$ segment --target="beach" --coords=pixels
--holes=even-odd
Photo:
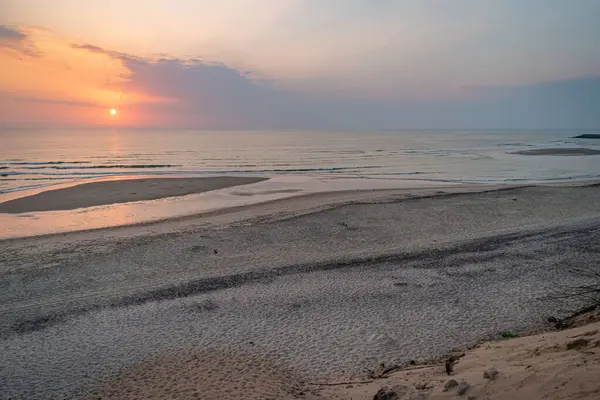
[[[600,37],[600,1],[275,1],[0,0],[0,400],[600,400],[600,54],[594,37]]]
[[[600,187],[592,181],[538,185],[452,185],[307,194],[143,224],[0,240],[0,303],[3,370],[3,398],[252,398],[328,398],[326,393],[310,389],[310,382],[363,379],[379,366],[440,357],[457,348],[465,348],[510,330],[522,334],[552,329],[547,320],[549,316],[563,317],[582,304],[560,304],[549,298],[558,288],[583,280],[572,269],[595,265],[600,241]],[[5,210],[30,210],[34,201],[60,211],[83,206],[69,193],[90,193],[85,185],[68,188],[52,202],[40,201],[52,191],[4,203]],[[181,181],[180,194],[207,189],[206,181]],[[95,196],[98,205],[125,198]],[[233,186],[234,181],[215,180],[215,187]],[[103,185],[115,183],[99,182],[93,193],[103,193]],[[119,182],[124,193],[133,187]],[[146,191],[142,199],[158,199]],[[171,187],[160,195],[175,195]],[[235,184],[252,183],[239,177]]]

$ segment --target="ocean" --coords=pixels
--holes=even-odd
[[[600,148],[600,141],[573,139],[578,131],[522,131],[500,132],[477,131],[461,132],[440,131],[434,132],[413,131],[385,132],[243,131],[114,130],[6,130],[0,131],[0,194],[73,182],[100,177],[120,176],[186,174],[196,175],[211,174],[248,174],[301,176],[309,178],[340,178],[450,182],[534,182],[595,179],[600,177],[600,156],[529,156],[509,154],[516,151],[539,148],[574,147]]]

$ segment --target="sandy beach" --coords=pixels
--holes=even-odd
[[[499,336],[504,330],[523,334],[553,329],[547,316],[564,317],[581,303],[562,304],[547,298],[559,288],[583,281],[572,269],[596,265],[600,239],[600,186],[584,183],[513,187],[469,186],[328,193],[281,200],[152,224],[0,241],[0,297],[3,398],[246,398],[250,399],[345,398],[347,392],[320,390],[308,383],[366,379],[379,366],[434,358]],[[376,383],[359,396],[350,398],[373,398]]]

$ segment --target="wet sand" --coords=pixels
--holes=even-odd
[[[321,195],[325,206],[319,208],[318,195],[200,216],[185,221],[186,230],[178,229],[179,222],[0,241],[0,351],[5,367],[1,370],[6,397],[35,399],[84,397],[96,393],[115,398],[239,398],[260,399],[271,393],[282,398],[309,398],[320,394],[301,391],[307,382],[338,377],[359,378],[377,365],[429,358],[496,336],[503,330],[522,331],[548,328],[547,316],[569,312],[546,297],[564,284],[582,284],[573,267],[596,266],[600,243],[600,186],[563,185],[513,188],[483,192],[474,187],[467,193],[455,193],[451,188],[436,191],[386,191],[345,195],[343,203],[327,203],[328,194]],[[313,208],[298,206],[299,201],[314,201]]]
[[[247,177],[224,177],[178,178],[158,178],[117,180],[87,183],[71,187],[45,191],[35,195],[20,198],[0,203],[0,213],[23,213],[45,211],[70,210],[87,207],[147,200],[154,200],[168,197],[181,196],[255,183],[267,180],[267,178]]]

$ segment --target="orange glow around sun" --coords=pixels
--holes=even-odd
[[[170,125],[170,116],[166,113],[148,112],[148,105],[179,103],[178,99],[156,95],[144,82],[135,82],[135,75],[124,60],[125,56],[98,48],[76,44],[59,34],[35,27],[19,26],[18,28],[28,38],[19,41],[13,40],[6,45],[6,39],[0,38],[0,124],[35,126],[116,126],[148,126],[156,124]],[[142,61],[150,66],[155,59],[149,58]]]

